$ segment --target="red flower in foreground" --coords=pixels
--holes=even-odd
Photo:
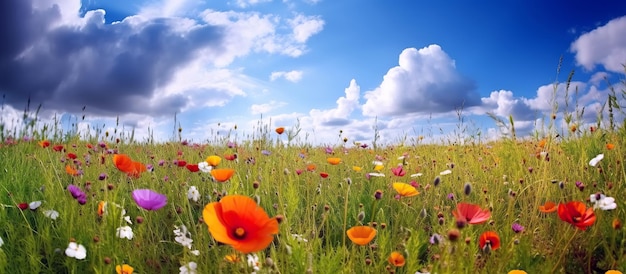
[[[458,203],[456,209],[452,212],[458,221],[466,222],[470,224],[478,224],[486,222],[491,216],[491,212],[487,209],[483,210],[477,205],[466,203]]]
[[[199,170],[199,166],[196,164],[189,164],[187,165],[186,166],[186,167],[189,171],[194,172],[198,172]]]
[[[489,250],[489,251],[498,249],[500,246],[500,239],[496,232],[491,231],[487,231],[482,234],[479,239],[479,246],[481,250],[485,251]]]
[[[268,216],[264,209],[257,205],[254,200],[246,196],[238,195],[227,195],[218,202],[213,202],[206,205],[203,211],[203,217],[213,238],[218,242],[229,245],[239,252],[246,253],[256,252],[264,249],[271,244],[274,238],[273,235],[279,233],[279,225],[277,220]]]
[[[590,226],[594,224],[596,217],[592,207],[586,209],[586,205],[584,203],[576,201],[572,201],[565,204],[560,203],[558,207],[558,215],[562,220],[571,224],[582,230],[586,230]]]

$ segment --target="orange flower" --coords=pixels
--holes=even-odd
[[[277,127],[275,130],[278,135],[279,133],[279,135],[284,133],[285,129],[284,127]]]
[[[237,159],[237,154],[227,154],[223,156],[225,157],[224,158],[227,160],[232,161]]]
[[[75,169],[69,165],[66,165],[65,169],[67,174],[72,175],[70,176],[75,176],[79,175],[79,171],[76,169]]]
[[[606,274],[623,274],[621,271],[617,270],[609,270],[604,273]]]
[[[270,218],[264,210],[256,204],[254,200],[246,196],[238,195],[227,195],[218,202],[213,202],[206,205],[203,211],[203,217],[213,238],[218,242],[229,245],[239,252],[246,253],[256,252],[267,248],[274,239],[273,235],[279,232],[278,221],[274,218]]]
[[[573,201],[565,204],[560,203],[558,207],[558,215],[562,220],[571,224],[582,230],[585,230],[595,222],[596,218],[595,214],[592,207],[586,209],[586,205],[584,203],[577,201]]]
[[[98,204],[98,208],[97,213],[99,217],[102,217],[104,215],[106,206],[107,203],[104,201],[100,201]]]
[[[545,139],[543,139],[539,141],[537,145],[538,147],[543,148],[544,148],[547,142],[547,140]]]
[[[38,141],[39,146],[43,148],[46,148],[50,146],[50,142],[47,140],[43,140],[39,142]]]
[[[331,157],[333,158],[327,158],[327,162],[332,165],[339,165],[337,164],[341,163],[341,158]]]
[[[134,268],[127,264],[122,264],[124,265],[117,265],[115,269],[116,269],[117,274],[132,274],[134,270]]]
[[[405,258],[400,252],[394,251],[393,251],[388,258],[388,262],[394,266],[399,267],[401,267],[405,265]]]
[[[138,178],[141,173],[146,171],[147,169],[145,165],[139,162],[134,162],[131,158],[124,154],[115,154],[113,157],[113,161],[116,167],[121,171],[127,173],[127,175],[136,178]]]
[[[616,230],[618,230],[622,228],[622,224],[620,220],[621,219],[615,218],[614,218],[612,222],[612,227]]]
[[[308,164],[306,167],[307,171],[314,171],[316,169],[316,165],[314,164]]]
[[[512,270],[507,273],[509,274],[527,274],[527,272],[522,270]]]
[[[220,182],[224,182],[228,180],[234,175],[235,171],[234,169],[212,169],[211,172],[211,174],[216,181]]]
[[[477,205],[466,203],[458,203],[456,209],[452,212],[458,221],[466,222],[470,224],[478,224],[486,222],[491,216],[491,212],[487,209],[483,210]]]
[[[237,254],[233,254],[235,253],[231,254],[225,255],[224,259],[228,262],[232,263],[236,263],[241,261],[240,257],[237,256]]]
[[[539,206],[539,210],[542,212],[547,213],[555,212],[557,209],[556,205],[554,202],[548,201],[543,205]]]
[[[610,143],[606,144],[606,146],[607,150],[611,150],[615,148],[615,145],[611,143]]]
[[[346,231],[347,235],[352,242],[356,244],[361,246],[366,245],[373,240],[377,233],[376,229],[373,228],[368,226],[354,226]]]
[[[496,232],[491,231],[487,231],[482,234],[479,238],[479,245],[480,249],[485,251],[488,247],[490,251],[498,249],[500,246],[500,239]]]
[[[414,187],[409,184],[398,182],[392,184],[393,188],[397,191],[400,196],[405,197],[410,197],[415,196],[419,194],[419,191]]]
[[[214,167],[220,164],[221,160],[221,157],[214,155],[210,156],[208,156],[205,161],[210,165]]]

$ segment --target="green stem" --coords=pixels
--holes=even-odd
[[[563,249],[564,250],[560,255],[556,263],[551,272],[551,273],[555,273],[556,270],[561,263],[561,261],[565,253],[566,251],[567,253],[567,249],[577,234],[579,229],[576,229],[574,233],[567,243]]]

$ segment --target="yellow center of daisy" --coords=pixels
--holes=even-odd
[[[239,227],[234,230],[234,234],[235,238],[240,239],[241,239],[245,238],[246,234],[246,232],[243,228]]]

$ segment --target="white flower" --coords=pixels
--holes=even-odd
[[[188,199],[193,201],[196,202],[197,202],[200,197],[200,194],[197,189],[196,186],[190,186],[190,187],[187,194]]]
[[[608,197],[603,194],[597,195],[598,194],[593,194],[591,195],[590,196],[590,201],[595,204],[594,205],[594,209],[600,208],[602,210],[611,210],[616,209],[617,206],[613,197]]]
[[[190,262],[185,265],[184,265],[179,268],[180,272],[178,273],[183,274],[196,274],[197,265],[198,264],[194,262]]]
[[[190,253],[196,256],[199,256],[200,255],[200,251],[198,250],[194,250],[190,251]]]
[[[86,248],[82,245],[75,242],[70,242],[66,250],[65,251],[66,256],[75,258],[81,260],[86,258]]]
[[[56,220],[58,218],[59,214],[60,213],[54,210],[46,210],[44,211],[43,212],[44,216],[45,216],[53,220]]]
[[[124,226],[117,228],[116,236],[123,239],[124,238],[130,240],[133,238],[134,234],[131,227],[127,226]]]
[[[205,161],[198,163],[198,166],[199,170],[205,173],[210,173],[212,169],[212,166],[210,165]]]
[[[292,234],[292,237],[298,242],[307,242],[309,241],[305,238],[304,238],[302,234]]]
[[[452,173],[452,171],[448,169],[446,170],[445,170],[441,172],[440,171],[440,175],[447,175]]]
[[[2,238],[0,238],[0,247],[4,244],[4,240],[3,242]]]
[[[42,202],[40,201],[34,201],[30,203],[29,202],[29,207],[31,210],[35,210],[41,206]]]
[[[589,164],[590,166],[594,166],[595,167],[599,162],[601,160],[605,157],[604,156],[603,154],[598,154],[598,155],[590,160]]]
[[[422,176],[424,174],[422,173],[418,173],[410,175],[411,178],[418,177]]]
[[[132,220],[131,222],[130,216],[124,216],[123,218],[127,223],[132,225]]]
[[[259,271],[260,269],[260,264],[258,256],[255,254],[248,254],[247,257],[247,262],[249,266],[253,268],[254,271]]]
[[[371,163],[375,166],[382,166],[383,164],[383,162],[381,161],[374,161]]]
[[[194,240],[186,236],[189,234],[189,233],[185,225],[180,226],[182,227],[175,226],[176,229],[173,231],[176,236],[174,240],[183,246],[188,248],[191,249],[191,245],[193,241]]]
[[[381,177],[385,177],[385,174],[381,173],[380,173],[374,172],[376,173],[368,173],[369,176]]]

